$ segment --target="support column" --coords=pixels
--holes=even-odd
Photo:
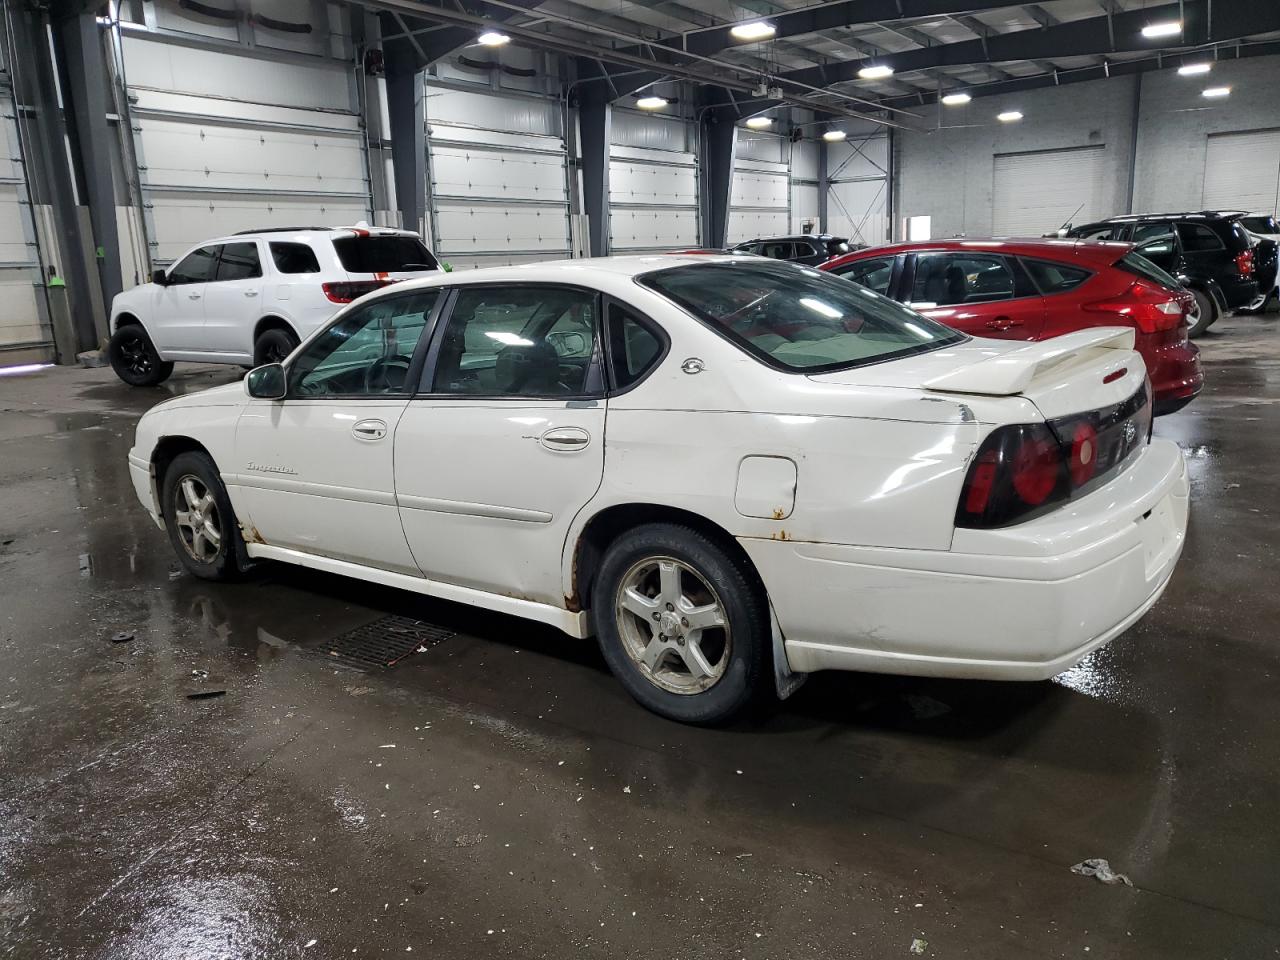
[[[106,66],[99,26],[94,13],[83,13],[54,23],[54,32],[62,68],[64,102],[70,109],[69,123],[70,141],[78,170],[82,201],[87,205],[91,230],[90,253],[95,263],[104,306],[108,310],[113,299],[123,288],[119,250],[115,189],[110,158],[106,153],[119,141],[108,122],[110,81]],[[104,317],[99,333],[108,335]]]
[[[828,174],[829,168],[829,157],[828,144],[825,139],[818,139],[818,189],[817,194],[818,216],[818,233],[823,234],[829,233],[828,220],[828,204],[830,183]]]
[[[426,144],[423,73],[412,63],[401,63],[389,56],[386,68],[386,88],[394,181],[397,202],[404,228],[426,234]]]
[[[703,246],[719,248],[726,246],[731,198],[737,130],[732,113],[706,109],[700,122],[702,188],[699,193],[699,201]]]
[[[594,256],[608,256],[610,251],[609,190],[609,147],[611,124],[611,106],[606,97],[592,95],[583,99],[579,106],[579,146],[584,197],[583,204],[589,227],[589,255]]]

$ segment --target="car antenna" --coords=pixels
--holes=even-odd
[[[1062,225],[1058,228],[1057,232],[1058,236],[1064,236],[1066,231],[1069,229],[1076,215],[1078,214],[1085,204],[1083,201],[1073,212]]]

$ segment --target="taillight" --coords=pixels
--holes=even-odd
[[[1143,333],[1152,333],[1177,327],[1184,319],[1184,309],[1177,296],[1169,290],[1141,281],[1136,281],[1116,298],[1083,304],[1082,309],[1087,312],[1115,314],[1118,319],[1129,320]]]
[[[1254,271],[1254,252],[1252,248],[1248,248],[1238,253],[1234,259],[1235,264],[1239,273],[1243,277],[1251,277]]]
[[[1149,380],[1136,394],[1112,406],[1039,424],[1016,424],[997,428],[982,442],[967,474],[956,511],[957,527],[992,528],[1022,522],[1087,492],[1120,470],[1132,452],[1150,440],[1151,405]]]
[[[325,295],[331,302],[342,304],[350,303],[364,295],[388,285],[395,281],[379,280],[371,280],[367,281],[348,281],[323,283],[322,288]]]

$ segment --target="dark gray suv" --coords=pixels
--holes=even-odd
[[[863,248],[858,244],[850,244],[847,239],[824,234],[820,235],[801,235],[770,238],[757,238],[733,247],[732,251],[750,253],[776,259],[816,266],[831,258]]]

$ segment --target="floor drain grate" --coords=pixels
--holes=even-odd
[[[344,633],[316,649],[317,653],[329,660],[364,669],[388,669],[422,648],[430,648],[454,636],[456,632],[433,624],[394,615],[389,615]]]

